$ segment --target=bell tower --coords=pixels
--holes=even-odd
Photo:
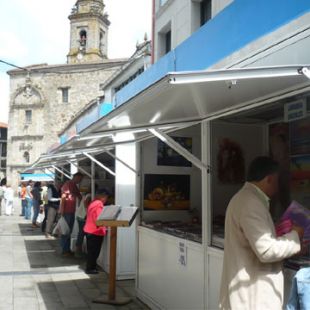
[[[69,17],[71,29],[70,30],[70,50],[67,56],[67,63],[76,63],[99,62],[107,57],[107,47],[108,29],[110,24],[107,13],[104,13],[104,6],[103,0],[77,0],[77,1]]]

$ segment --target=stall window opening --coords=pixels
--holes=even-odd
[[[270,156],[280,164],[279,179],[279,193],[276,200],[271,201],[270,210],[273,220],[277,222],[291,202],[295,200],[304,206],[310,209],[310,178],[304,175],[310,176],[307,164],[310,160],[310,116],[309,93],[299,97],[293,97],[258,108],[217,119],[211,122],[211,165],[213,169],[211,177],[211,182],[212,246],[223,248],[225,215],[226,209],[231,198],[243,186],[246,179],[247,169],[251,160],[260,155]],[[303,117],[288,121],[285,121],[286,106],[305,99],[307,103],[307,112]]]

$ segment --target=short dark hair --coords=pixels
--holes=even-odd
[[[81,172],[77,172],[72,176],[75,177],[84,177],[84,176]]]
[[[247,180],[249,182],[257,182],[262,180],[267,176],[278,172],[279,170],[279,165],[276,161],[269,157],[265,156],[259,156],[254,159],[250,164],[248,169]]]
[[[95,195],[98,196],[96,195],[101,195],[110,196],[110,191],[106,188],[98,188],[96,191]]]

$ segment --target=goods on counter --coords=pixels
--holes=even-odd
[[[280,236],[291,231],[293,225],[299,226],[303,228],[304,232],[303,243],[310,243],[310,210],[309,210],[295,201],[292,201],[292,202],[287,209],[276,226],[277,235]]]

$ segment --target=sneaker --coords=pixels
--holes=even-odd
[[[36,224],[32,224],[32,228],[38,228],[40,227]]]
[[[87,274],[98,274],[99,273],[98,270],[94,269],[88,269],[90,270],[86,269],[85,272]]]

